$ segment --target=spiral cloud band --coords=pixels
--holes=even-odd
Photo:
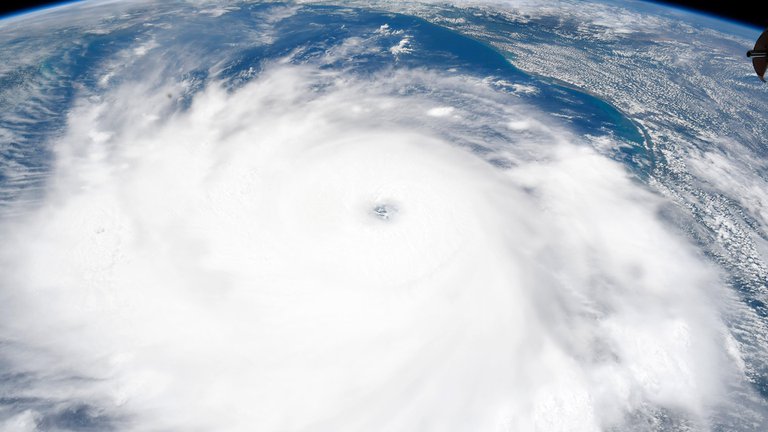
[[[92,428],[144,431],[186,430],[333,431],[536,431],[656,430],[658,417],[694,430],[706,430],[737,403],[729,395],[745,391],[740,354],[723,321],[723,305],[731,301],[718,272],[663,216],[667,203],[640,183],[626,168],[588,145],[620,146],[608,138],[591,142],[518,96],[538,89],[443,71],[395,68],[363,77],[285,58],[268,64],[253,78],[235,88],[214,79],[192,94],[189,81],[147,75],[110,84],[100,93],[84,92],[68,115],[64,134],[52,140],[52,170],[38,205],[2,222],[0,336],[3,346],[6,395],[29,402],[23,411],[5,413],[4,430],[37,430],[73,414]],[[409,39],[392,26],[372,27],[370,37],[393,37],[393,58],[408,55]],[[363,38],[351,38],[325,55],[335,58],[366,47]],[[160,43],[129,52],[138,60]]]

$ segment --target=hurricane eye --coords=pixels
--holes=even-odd
[[[388,221],[394,217],[398,213],[398,209],[394,205],[388,204],[380,204],[375,206],[372,210],[372,214],[376,217],[384,221]]]

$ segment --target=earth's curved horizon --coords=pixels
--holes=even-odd
[[[768,228],[767,87],[756,78],[744,54],[760,31],[746,25],[659,4],[630,1],[247,1],[141,1],[72,2],[0,18],[0,331],[0,431],[635,431],[750,431],[768,428]]]

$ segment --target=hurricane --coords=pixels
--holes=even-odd
[[[765,98],[743,96],[758,87],[739,48],[746,28],[653,4],[582,2],[337,2],[87,1],[0,20],[0,187],[0,431],[681,431],[756,430],[767,426],[765,293],[765,162],[759,155],[764,126],[751,127],[731,97],[765,108]],[[670,26],[693,29],[719,51],[712,70],[739,71],[726,85],[706,70],[682,79],[679,71],[693,68],[684,44],[665,33]],[[624,43],[651,72],[630,79],[617,74],[607,53]]]

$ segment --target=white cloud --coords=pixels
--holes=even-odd
[[[684,240],[672,233],[655,215],[662,201],[632,182],[619,165],[569,142],[571,136],[534,118],[536,110],[520,106],[514,120],[546,129],[522,147],[514,169],[500,170],[426,126],[416,128],[410,121],[431,106],[446,107],[426,96],[393,96],[404,82],[424,79],[437,88],[459,87],[461,80],[410,72],[377,76],[363,82],[326,71],[280,65],[231,94],[213,84],[196,96],[188,112],[169,114],[171,101],[159,84],[125,82],[101,98],[82,99],[70,116],[68,134],[55,144],[56,168],[39,213],[3,227],[0,267],[3,301],[0,336],[20,344],[4,348],[14,371],[42,377],[14,393],[66,403],[89,404],[112,416],[130,418],[126,430],[296,430],[313,427],[331,430],[491,430],[506,425],[510,430],[595,431],[615,426],[650,406],[682,412],[695,423],[707,424],[707,409],[725,399],[725,380],[738,379],[740,373],[713,299],[722,294],[718,277]],[[398,210],[385,219],[375,212],[382,207]]]
[[[19,414],[13,416],[0,422],[0,432],[33,432],[37,431],[38,416],[32,410],[27,410]]]
[[[427,113],[429,116],[436,117],[445,117],[450,115],[454,112],[455,108],[448,106],[442,106],[440,107],[435,107],[428,110]]]
[[[413,52],[413,50],[410,46],[410,40],[407,36],[399,41],[397,45],[392,46],[389,50],[393,55],[398,56],[402,54],[407,54]]]

